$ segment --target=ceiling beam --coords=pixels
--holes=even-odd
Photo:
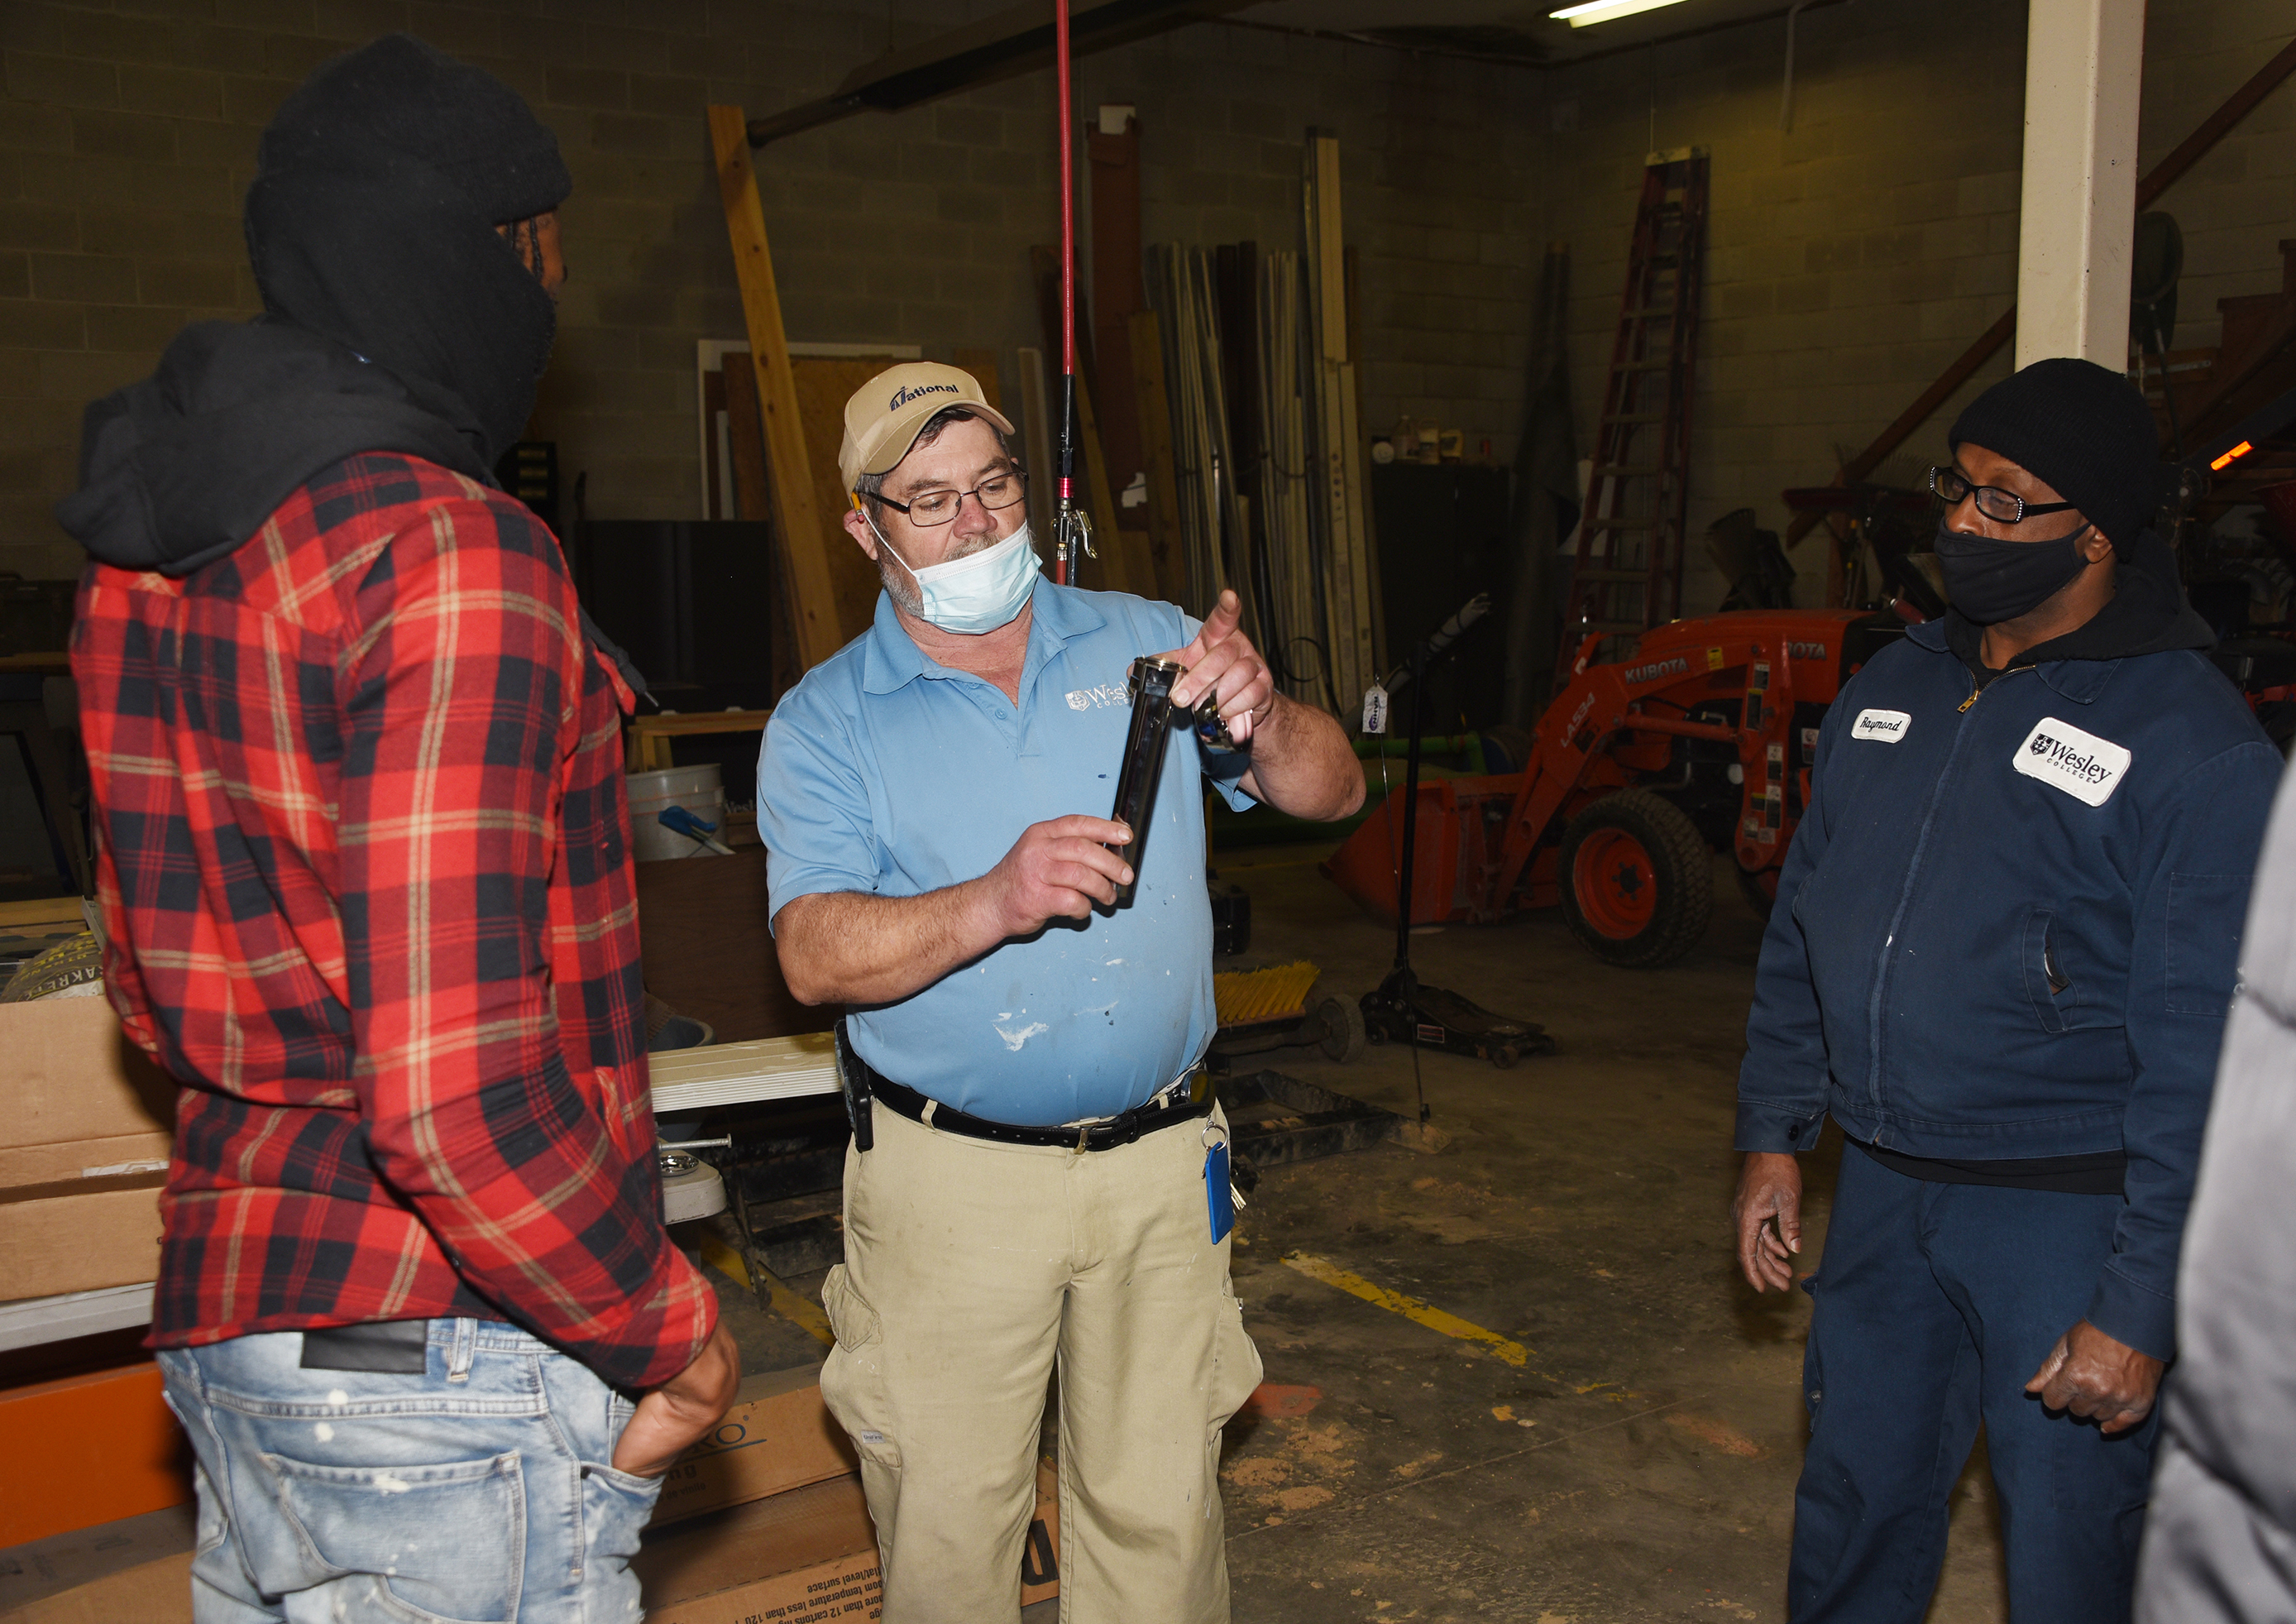
[[[1028,0],[1000,13],[885,55],[854,70],[829,96],[748,122],[749,142],[753,148],[867,111],[894,111],[1047,66],[1053,62],[1054,29],[1049,8],[1037,0]],[[1088,0],[1070,11],[1071,55],[1079,57],[1238,9],[1252,0]]]

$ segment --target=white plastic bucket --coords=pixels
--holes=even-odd
[[[671,806],[684,807],[702,821],[724,828],[726,802],[719,765],[711,763],[693,767],[629,774],[626,781],[631,821],[631,849],[636,861],[644,861],[718,855],[699,841],[660,824],[658,815]]]

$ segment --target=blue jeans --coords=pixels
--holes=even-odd
[[[2110,1439],[2093,1423],[2047,1412],[2022,1390],[2060,1336],[2085,1316],[2123,1198],[1934,1183],[1906,1177],[1847,1146],[1820,1267],[1809,1285],[1816,1301],[1803,1379],[1813,1428],[1797,1493],[1787,1612],[1795,1624],[1918,1624],[1927,1612],[1945,1552],[1948,1498],[1982,1423],[2001,1515],[2012,1620],[2017,1624],[2127,1624],[2159,1415]]]
[[[159,1355],[169,1404],[188,1431],[197,1462],[198,1531],[192,1587],[195,1624],[634,1624],[642,1615],[637,1580],[627,1568],[660,1487],[608,1464],[633,1405],[579,1363],[504,1322],[440,1318],[430,1321],[422,1374],[301,1368],[301,1333],[260,1333]]]

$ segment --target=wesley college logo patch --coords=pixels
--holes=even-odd
[[[2050,717],[2037,723],[2015,754],[2013,764],[2018,773],[2049,784],[2093,807],[2101,807],[2112,795],[2132,761],[2131,752],[2124,747]]]

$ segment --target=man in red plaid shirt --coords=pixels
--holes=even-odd
[[[58,513],[89,550],[72,650],[96,805],[109,992],[129,1032],[182,1086],[152,1342],[198,1459],[201,1538],[193,1587],[201,1624],[307,1616],[573,1621],[637,1615],[627,1562],[670,1460],[724,1414],[739,1371],[710,1289],[663,1230],[644,1044],[636,914],[618,735],[632,692],[587,631],[554,537],[488,476],[530,410],[564,274],[554,211],[571,187],[552,135],[506,86],[402,35],[328,63],[284,104],[263,139],[246,222],[265,316],[186,329],[152,378],[88,409],[80,490]]]

